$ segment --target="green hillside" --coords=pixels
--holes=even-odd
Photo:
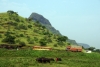
[[[50,31],[46,29],[46,27],[41,25],[38,21],[33,21],[30,19],[24,18],[18,15],[17,12],[12,11],[8,11],[4,13],[0,13],[0,44],[8,44],[12,45],[10,44],[15,45],[32,46],[39,45],[44,46],[48,46],[56,48],[60,48],[61,47],[65,49],[65,47],[67,44],[66,40],[69,39],[65,36],[62,36],[51,33]]]
[[[53,27],[49,20],[47,19],[43,16],[37,13],[32,13],[29,17],[29,19],[31,19],[35,21],[38,21],[50,31],[55,34],[61,35],[61,33]]]

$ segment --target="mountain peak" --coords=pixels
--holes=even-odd
[[[44,17],[41,15],[37,13],[33,12],[30,16],[29,18],[34,20],[37,21],[41,22],[42,24],[46,24],[50,25],[52,24],[48,21],[50,20],[48,20]]]
[[[29,17],[29,19],[31,19],[35,21],[38,21],[49,30],[53,33],[56,34],[61,35],[59,31],[54,28],[51,24],[48,19],[47,19],[43,16],[37,13],[35,13],[33,12]]]

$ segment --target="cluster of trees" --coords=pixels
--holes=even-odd
[[[100,54],[100,49],[96,49],[95,47],[89,47],[91,48],[87,48],[87,50],[90,50],[94,52],[99,52]]]
[[[5,34],[6,37],[1,41],[4,42],[11,44],[14,44],[15,43],[15,39],[16,37],[11,35],[11,32],[7,31]]]

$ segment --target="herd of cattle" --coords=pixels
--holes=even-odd
[[[62,60],[61,58],[55,58],[57,59],[51,58],[39,57],[41,58],[36,58],[36,61],[40,63],[50,63],[50,61],[57,61],[55,62],[59,61],[63,61]]]

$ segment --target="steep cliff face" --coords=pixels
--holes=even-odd
[[[53,33],[56,34],[61,35],[59,31],[54,28],[51,24],[48,19],[47,19],[41,15],[37,13],[32,13],[29,17],[29,19],[31,19],[35,21],[38,21],[49,30]]]

